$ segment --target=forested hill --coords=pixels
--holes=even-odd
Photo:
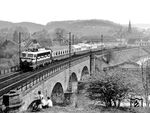
[[[28,22],[15,23],[4,21],[0,21],[0,44],[4,42],[5,40],[10,39],[8,40],[18,41],[17,34],[16,36],[15,32],[22,32],[22,41],[27,40],[32,38],[37,39],[52,39],[52,40],[58,37],[58,33],[60,37],[67,37],[68,34],[66,33],[71,32],[79,39],[83,37],[84,37],[84,41],[86,38],[89,39],[89,37],[94,38],[98,38],[102,35],[103,35],[108,38],[116,38],[120,36],[119,31],[124,32],[126,29],[126,27],[120,25],[112,22],[111,21],[101,20],[77,20],[75,21],[58,21],[50,22],[45,25],[44,25]]]
[[[0,21],[0,29],[10,29],[11,28],[12,29],[18,27],[22,27],[28,29],[28,32],[32,33],[38,31],[42,30],[42,28],[43,30],[45,26],[43,25],[34,23],[28,22],[14,23],[5,21]]]
[[[65,36],[66,33],[71,32],[79,38],[84,37],[99,37],[100,35],[104,35],[105,37],[114,38],[119,38],[121,35],[122,39],[123,37],[128,38],[128,36],[126,36],[127,26],[125,26],[115,23],[111,21],[103,20],[99,20],[94,19],[90,20],[81,20],[63,21],[57,21],[49,22],[45,25],[43,25],[35,23],[27,22],[15,23],[4,21],[0,21],[0,39],[4,38],[4,39],[8,38],[12,38],[12,33],[13,35],[14,31],[19,31],[29,33],[31,34],[29,35],[36,34],[36,35],[36,36],[32,36],[35,38],[39,38],[40,35],[41,37],[41,32],[43,37],[44,34],[43,35],[43,31],[44,29],[44,33],[48,34],[48,37],[46,36],[46,38],[52,38],[51,39],[55,38],[56,33],[56,31],[57,33],[59,28],[59,32],[63,32],[64,36]]]
[[[57,28],[61,28],[71,32],[79,36],[79,37],[86,36],[91,36],[98,35],[98,36],[102,34],[105,35],[107,35],[112,36],[114,33],[122,28],[122,26],[118,24],[114,23],[110,21],[102,20],[78,20],[74,21],[60,21],[50,22],[46,25],[46,29],[51,32]]]
[[[114,23],[110,21],[102,20],[75,20],[73,21],[59,21],[49,22],[45,25],[44,25],[28,22],[15,23],[4,21],[0,21],[0,29],[4,29],[8,28],[6,29],[17,27],[23,27],[27,28],[30,33],[33,33],[39,31],[43,29],[45,29],[49,31],[53,31],[57,28],[63,28],[69,31],[76,32],[77,34],[80,30],[81,35],[82,33],[86,34],[86,33],[90,34],[89,31],[93,31],[94,32],[95,30],[95,34],[97,32],[102,33],[112,31],[115,29],[120,29],[121,27],[121,25]]]

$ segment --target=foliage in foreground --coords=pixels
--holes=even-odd
[[[104,102],[106,107],[111,107],[112,105],[116,107],[116,106],[118,107],[120,106],[120,102],[126,97],[127,97],[127,96],[131,90],[129,89],[131,89],[131,85],[129,83],[125,82],[123,78],[120,76],[106,76],[101,79],[98,79],[90,82],[87,88],[88,96],[91,100],[96,100]]]

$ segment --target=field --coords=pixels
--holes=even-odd
[[[150,109],[148,108],[149,109],[138,107],[134,108],[136,107],[131,108],[129,107],[111,108],[105,108],[104,106],[96,104],[94,104],[94,102],[89,100],[88,98],[82,96],[78,96],[77,106],[76,107],[68,106],[65,107],[55,106],[51,108],[43,109],[40,111],[35,112],[38,113],[150,113]],[[26,113],[34,113],[32,112],[23,112]]]

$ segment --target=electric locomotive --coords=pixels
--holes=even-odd
[[[20,66],[22,70],[32,70],[37,68],[41,66],[43,66],[47,64],[51,63],[52,59],[52,52],[51,50],[47,50],[44,48],[40,49],[29,50],[22,52],[21,59],[20,58],[21,65],[22,66]]]

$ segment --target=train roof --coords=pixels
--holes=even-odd
[[[35,54],[43,53],[46,52],[50,52],[52,50],[41,49],[37,51],[32,52],[34,51],[23,51],[22,53]]]
[[[69,49],[69,46],[54,46],[49,48],[53,51],[61,50],[68,49]],[[77,45],[72,45],[72,49],[73,48],[77,47]]]
[[[70,47],[68,46],[54,46],[50,47],[52,51],[63,50],[64,49],[68,49]]]
[[[52,46],[54,47],[50,47],[52,51],[62,50],[67,49],[69,49],[69,46]],[[72,45],[72,48],[80,48],[84,47],[88,47],[92,46],[88,44],[78,43],[80,44]]]
[[[81,48],[81,46],[79,45],[73,45],[74,48]]]

